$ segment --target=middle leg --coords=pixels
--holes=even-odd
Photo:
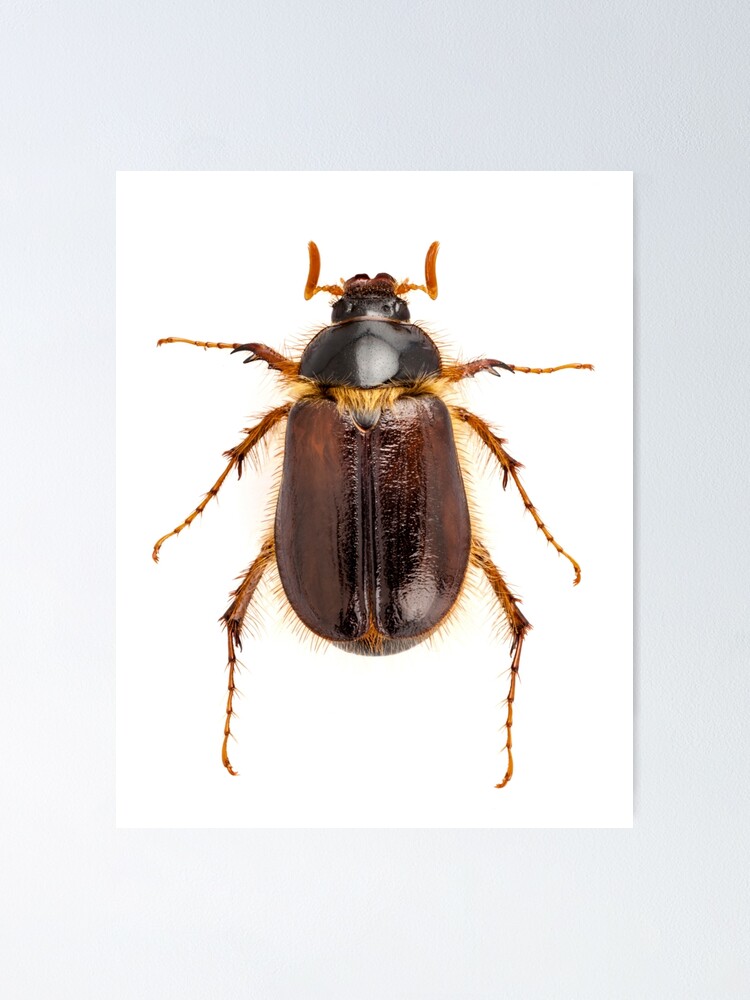
[[[156,542],[151,556],[155,562],[159,562],[159,552],[164,542],[169,538],[177,535],[192,523],[197,516],[201,514],[212,498],[216,496],[230,472],[236,467],[238,471],[238,477],[241,478],[244,463],[254,449],[268,432],[281,420],[289,414],[292,404],[286,403],[268,412],[255,427],[245,429],[246,437],[241,443],[225,453],[225,457],[230,459],[229,463],[218,479],[207,493],[202,501],[181,524]]]
[[[569,560],[575,570],[574,587],[581,581],[581,569],[577,561],[560,546],[544,523],[521,482],[518,470],[523,466],[504,449],[505,440],[496,435],[484,420],[462,407],[453,407],[452,411],[457,418],[468,424],[498,461],[503,470],[503,490],[507,487],[508,479],[512,478],[526,508],[534,519],[536,524],[547,540],[559,553]]]

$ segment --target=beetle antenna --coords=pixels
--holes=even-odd
[[[344,289],[340,285],[326,286],[318,286],[317,284],[320,274],[320,253],[316,244],[311,240],[308,245],[309,259],[309,270],[304,292],[304,296],[307,301],[319,292],[324,291],[339,297],[344,294]]]
[[[435,240],[430,246],[427,252],[425,262],[425,285],[419,285],[410,283],[409,278],[397,285],[395,291],[396,295],[401,295],[412,290],[420,290],[428,294],[431,299],[435,300],[438,295],[438,286],[436,274],[436,261],[440,243]]]

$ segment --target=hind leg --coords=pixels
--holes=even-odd
[[[231,735],[231,719],[233,715],[233,699],[236,691],[235,678],[235,669],[237,665],[237,651],[242,649],[241,633],[248,609],[265,570],[274,561],[274,543],[272,539],[264,543],[260,552],[245,574],[240,585],[232,595],[234,599],[220,620],[226,629],[228,645],[228,692],[222,749],[222,762],[231,775],[237,775],[230,762],[227,749],[229,739]]]
[[[496,566],[491,559],[487,550],[481,543],[475,541],[472,547],[471,558],[472,564],[483,571],[496,597],[508,624],[512,636],[511,653],[510,683],[506,703],[506,719],[505,723],[506,741],[504,749],[507,753],[508,760],[506,773],[501,782],[494,787],[502,788],[509,782],[513,774],[512,735],[513,714],[516,680],[520,666],[521,651],[524,639],[531,626],[519,607],[519,599],[512,594]]]

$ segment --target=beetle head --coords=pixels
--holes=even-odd
[[[437,298],[436,259],[439,247],[439,242],[433,242],[428,249],[425,262],[425,285],[412,284],[408,279],[399,283],[389,274],[381,272],[371,279],[368,274],[358,274],[347,280],[342,279],[340,285],[321,286],[317,284],[320,272],[320,255],[316,244],[311,241],[308,246],[309,254],[309,272],[304,294],[308,300],[321,291],[327,291],[339,299],[333,304],[332,321],[337,322],[354,317],[375,316],[401,321],[408,321],[410,317],[407,304],[400,296],[411,290],[420,290],[425,292],[433,299]]]
[[[342,297],[334,303],[332,310],[332,322],[338,322],[346,319],[367,316],[377,316],[402,321],[408,321],[410,317],[407,303],[396,295],[396,281],[391,275],[382,272],[371,278],[365,274],[358,274],[344,282]]]

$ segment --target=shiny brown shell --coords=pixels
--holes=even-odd
[[[275,552],[283,588],[296,616],[317,635],[335,642],[361,642],[388,653],[388,641],[424,637],[434,630],[455,605],[465,577],[472,542],[469,513],[448,409],[438,397],[426,394],[400,397],[391,407],[382,410],[373,426],[363,428],[352,412],[327,399],[306,399],[296,403],[288,417],[282,479],[275,524]]]

